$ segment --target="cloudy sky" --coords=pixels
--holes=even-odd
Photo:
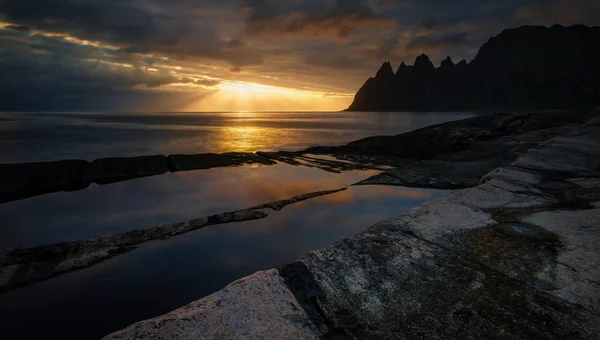
[[[3,77],[0,92],[0,111],[19,111],[71,110],[84,111],[140,111],[339,110],[348,106],[355,92],[369,76],[374,74],[383,61],[391,60],[395,67],[403,60],[411,63],[418,54],[427,53],[436,65],[449,54],[455,61],[473,58],[479,46],[501,30],[526,24],[542,25],[573,24],[600,25],[600,0],[228,0],[0,0],[0,73]]]

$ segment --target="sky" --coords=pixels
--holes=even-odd
[[[427,53],[436,65],[448,55],[456,62],[462,59],[471,60],[484,42],[504,29],[527,25],[579,24],[600,25],[600,0],[251,0],[0,0],[0,111],[319,111],[342,110],[350,104],[356,91],[386,61],[391,61],[395,68],[402,60],[411,65],[418,54]]]

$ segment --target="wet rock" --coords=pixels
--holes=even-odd
[[[569,137],[574,130],[587,122],[596,113],[588,112],[541,112],[529,114],[502,114],[486,115],[454,122],[428,127],[397,136],[371,137],[334,149],[330,148],[327,152],[334,153],[338,152],[350,155],[375,153],[389,157],[416,159],[420,161],[398,165],[396,169],[386,171],[384,175],[379,175],[360,182],[359,184],[388,184],[445,189],[456,189],[476,186],[484,175],[496,168],[516,161],[520,156],[552,139],[556,151],[548,149],[537,157],[548,160],[550,153],[561,152],[561,139],[556,137],[564,136],[564,143],[578,143],[578,147],[571,150],[573,154],[558,158],[572,166],[580,162],[592,162],[585,169],[594,167],[594,160],[600,158],[590,147],[594,142],[590,140],[592,134],[587,134],[587,141],[576,141],[577,136]],[[517,121],[522,122],[516,126],[512,124]],[[585,127],[586,131],[594,127]]]
[[[36,247],[24,248],[16,248],[7,251],[7,255],[12,259],[12,263],[19,263],[17,264],[39,261],[52,261],[53,259],[60,258],[64,256],[73,250],[72,244],[68,243],[59,243],[52,245],[45,245]]]
[[[250,208],[249,210],[255,210],[269,208],[278,211],[282,210],[285,206],[307,200],[313,198],[333,194],[346,190],[346,188],[342,188],[334,190],[317,192],[296,196],[290,199],[273,202],[268,203]]]
[[[287,320],[307,320],[301,325],[282,322],[273,332],[305,331],[310,324],[309,338],[408,339],[565,339],[596,339],[600,334],[600,291],[598,281],[600,274],[600,217],[597,200],[587,205],[572,205],[570,196],[556,194],[552,189],[559,183],[569,183],[568,191],[591,192],[599,188],[595,161],[585,158],[600,148],[595,130],[579,127],[569,135],[573,143],[566,143],[563,136],[558,136],[525,153],[515,162],[487,173],[476,187],[454,191],[444,197],[424,204],[399,216],[387,219],[362,232],[335,243],[331,247],[309,253],[293,264],[282,266],[274,276],[280,276],[294,298],[299,314]],[[211,337],[216,330],[230,329],[249,337],[259,337],[265,327],[272,327],[271,318],[257,318],[243,324],[222,316],[229,308],[206,309],[202,307],[217,298],[226,305],[253,303],[252,308],[262,307],[270,311],[272,300],[281,296],[279,286],[270,288],[261,282],[253,284],[264,300],[258,301],[254,297],[243,297],[226,289],[164,316],[139,323],[107,338],[132,339],[147,337]],[[223,320],[214,326],[195,323],[195,320]],[[557,150],[552,157],[541,157]],[[195,315],[186,320],[181,315]],[[585,172],[586,176],[572,177]]]
[[[84,172],[88,163],[83,160],[63,160],[65,161],[33,163],[9,164],[0,164],[0,203],[26,198],[50,192],[74,190],[88,186],[90,182],[83,179]]]
[[[179,171],[248,164],[272,165],[277,163],[266,157],[251,153],[226,153],[224,154],[174,155],[167,157],[161,155],[134,157],[108,158],[98,159],[89,163],[84,160],[70,160],[40,163],[0,164],[0,203],[17,200],[59,191],[72,191],[84,189],[92,183],[103,185],[115,183],[132,179],[163,174],[169,171]]]
[[[97,182],[105,180],[123,178],[131,178],[162,174],[168,172],[167,157],[160,155],[154,156],[129,157],[117,158],[105,158],[95,160],[88,165],[83,179]]]
[[[171,172],[201,169],[207,169],[217,167],[239,166],[245,164],[250,164],[273,165],[275,162],[258,154],[250,153],[227,153],[221,154],[205,153],[207,154],[184,155],[180,154],[168,156],[167,160]]]
[[[500,224],[494,227],[495,230],[500,232],[509,236],[518,237],[522,237],[531,240],[542,242],[548,242],[550,243],[557,242],[559,239],[557,235],[545,229],[532,225],[521,223],[512,223],[508,224]]]
[[[180,222],[97,237],[76,241],[34,247],[9,249],[0,255],[0,293],[53,277],[68,272],[85,268],[118,255],[134,249],[141,244],[153,240],[163,240],[208,226],[229,223],[253,220],[264,218],[269,215],[259,209],[271,209],[279,211],[286,206],[317,197],[336,193],[347,189],[341,188],[334,190],[317,192],[301,195],[285,200],[268,203],[239,211],[227,212]]]
[[[440,189],[456,189],[473,187],[479,184],[479,179],[500,162],[454,162],[431,160],[426,160],[395,169],[385,171],[381,174],[373,176],[357,183],[356,185],[373,185],[377,184]]]
[[[148,241],[165,239],[211,225],[244,221],[263,218],[269,215],[261,211],[247,210],[228,212],[181,222],[109,235],[78,241],[27,248],[18,248],[7,251],[0,256],[0,292],[14,289],[68,272],[85,268],[123,253],[132,250],[137,246]]]

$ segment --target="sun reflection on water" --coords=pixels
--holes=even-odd
[[[222,140],[223,145],[220,149],[225,150],[254,151],[258,151],[259,147],[265,145],[270,145],[271,143],[270,139],[272,139],[268,131],[270,129],[261,127],[240,125],[241,126],[231,126],[222,128],[222,133],[224,137]]]

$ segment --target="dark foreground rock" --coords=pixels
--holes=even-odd
[[[142,177],[158,175],[168,172],[172,172],[220,167],[237,166],[248,164],[272,165],[276,163],[272,160],[253,153],[225,153],[221,154],[171,155],[167,157],[160,155],[133,157],[107,158],[99,159],[89,162],[82,160],[68,160],[49,162],[6,164],[0,164],[0,203],[8,202],[59,191],[72,191],[86,188],[92,183],[103,185]]]
[[[27,248],[18,248],[6,251],[0,258],[0,293],[53,277],[65,273],[87,267],[134,249],[138,245],[148,241],[168,238],[212,225],[252,220],[267,217],[265,212],[254,210],[244,210],[240,211],[230,212],[145,229],[141,229],[84,240]]]
[[[284,152],[264,154],[266,156],[288,164],[317,167],[329,171],[346,171],[356,169],[388,169],[381,174],[365,180],[357,184],[378,184],[443,189],[456,189],[473,187],[479,184],[480,178],[495,168],[511,163],[529,150],[554,137],[566,134],[578,128],[597,115],[598,111],[544,111],[518,114],[514,113],[501,113],[480,115],[472,118],[431,126],[394,136],[375,136],[352,142],[346,145],[331,147],[314,147],[295,152]]]
[[[335,339],[542,339],[598,339],[600,335],[600,126],[596,118],[560,134],[523,153],[516,161],[489,172],[475,188],[454,191],[440,199],[432,201],[401,215],[380,222],[365,231],[338,242],[326,249],[311,252],[296,262],[277,269],[260,272],[235,282],[220,291],[160,317],[140,322],[106,337],[110,339],[232,338]]]
[[[567,134],[579,128],[597,113],[589,111],[578,111],[564,112],[557,111],[525,114],[500,114],[484,115],[479,117],[419,130],[406,134],[392,137],[392,140],[384,141],[375,138],[356,142],[352,146],[366,153],[375,149],[384,154],[417,159],[414,163],[398,167],[366,180],[358,184],[389,184],[447,189],[467,188],[477,185],[480,178],[493,169],[513,162],[521,155],[554,137]],[[413,149],[407,146],[419,143]],[[415,142],[422,139],[422,143]],[[384,142],[387,146],[380,146]]]
[[[266,152],[155,156],[98,159],[90,163],[83,160],[76,160],[42,163],[0,164],[0,203],[51,192],[76,190],[87,187],[92,183],[105,184],[146,176],[158,175],[169,171],[173,172],[250,164],[270,165],[282,162],[293,165],[314,167],[331,172],[358,170],[389,170],[383,174],[360,184],[388,184],[445,189],[463,188],[475,186],[482,175],[499,166],[509,163],[528,150],[553,137],[570,131],[594,116],[594,111],[546,111],[520,114],[508,113],[490,114],[428,127],[395,136],[377,136],[355,141],[343,146],[331,147],[315,147],[295,152]]]
[[[148,176],[163,174],[169,171],[168,163],[165,156],[159,155],[154,156],[129,157],[115,158],[108,158],[98,159],[93,161],[87,165],[83,179],[100,183],[104,181],[116,181],[120,179],[125,179]]]
[[[0,164],[0,203],[6,202],[58,191],[68,191],[81,189],[90,185],[91,181],[84,181],[83,178],[88,162],[81,160],[62,160],[64,161],[12,164]]]
[[[220,154],[206,153],[208,154],[184,155],[180,154],[168,156],[168,161],[169,167],[173,172],[180,171],[203,169],[207,169],[217,167],[221,167],[234,166],[244,164],[251,164],[272,165],[276,163],[268,158],[262,156],[258,154],[248,153],[228,153]]]
[[[346,188],[340,188],[340,189],[310,193],[301,195],[288,199],[264,204],[250,208],[252,210],[264,209],[268,208],[277,211],[281,210],[288,205],[297,203],[317,197],[333,194],[346,190]]]

